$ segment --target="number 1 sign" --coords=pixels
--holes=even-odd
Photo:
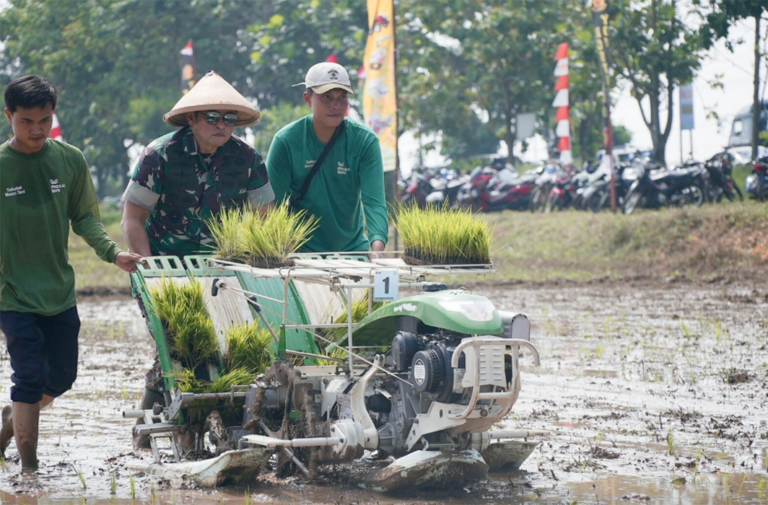
[[[398,299],[399,283],[399,274],[398,270],[387,270],[378,270],[374,272],[374,301],[394,301]]]

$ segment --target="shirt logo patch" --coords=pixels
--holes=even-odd
[[[11,187],[6,188],[4,195],[7,197],[22,195],[26,192],[20,184],[19,186]]]
[[[67,186],[64,184],[59,184],[59,180],[57,179],[51,179],[49,180],[51,187],[51,192],[54,193],[60,193],[62,189],[63,189]]]
[[[337,175],[346,175],[350,172],[350,167],[346,167],[344,166],[344,162],[338,162],[337,171]]]

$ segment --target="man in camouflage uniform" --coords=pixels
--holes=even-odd
[[[257,123],[261,115],[228,83],[214,72],[210,72],[162,118],[168,123],[183,128],[155,140],[142,152],[123,197],[125,201],[122,229],[130,250],[143,256],[160,255],[184,256],[211,252],[214,245],[206,221],[218,216],[223,208],[241,207],[248,202],[255,209],[273,204],[274,196],[261,154],[232,133],[236,126],[249,126]]]
[[[130,250],[143,256],[174,255],[182,258],[188,255],[211,253],[215,246],[206,221],[218,217],[222,209],[242,207],[248,204],[255,210],[262,211],[274,205],[274,195],[262,156],[252,147],[232,134],[236,126],[252,126],[260,120],[260,113],[225,80],[213,72],[209,72],[163,117],[164,121],[181,129],[163,136],[150,143],[141,154],[124,194],[125,206],[121,225],[126,242]],[[155,402],[164,403],[159,390],[162,380],[161,368],[156,357],[155,364],[147,374],[146,387],[141,407],[149,410]],[[148,439],[133,437],[136,447],[148,447]]]

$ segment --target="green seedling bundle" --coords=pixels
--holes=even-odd
[[[214,327],[204,305],[202,284],[193,280],[186,284],[178,283],[163,278],[158,287],[149,289],[154,301],[168,339],[169,350],[172,358],[178,361],[186,368],[193,369],[199,365],[209,361],[217,363],[219,350]]]
[[[212,393],[230,391],[232,386],[251,384],[258,374],[263,372],[272,359],[273,337],[268,330],[260,328],[258,323],[236,325],[229,328],[226,335],[227,349],[221,359],[213,323],[204,305],[202,283],[192,280],[188,283],[177,283],[164,278],[151,292],[168,339],[171,356],[178,363],[174,367],[173,377],[181,391],[195,393]],[[188,408],[189,419],[201,423],[213,405],[201,405]],[[206,363],[212,364],[220,373],[211,380],[200,378],[199,366]]]
[[[444,207],[428,206],[423,209],[414,206],[400,207],[395,226],[402,237],[404,246],[404,260],[411,264],[485,264],[490,262],[490,248],[493,229],[488,223],[475,217],[470,210],[458,209],[448,209]]]
[[[214,255],[226,261],[244,262],[256,267],[265,268],[279,267],[290,264],[286,257],[301,248],[317,228],[319,220],[313,216],[307,216],[306,211],[290,212],[287,206],[281,205],[262,214],[253,212],[250,208],[225,210],[221,213],[220,221],[213,220],[208,223],[213,238],[217,245]]]

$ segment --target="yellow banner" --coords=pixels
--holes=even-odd
[[[363,62],[365,73],[365,82],[362,100],[363,114],[367,125],[372,128],[379,138],[382,152],[384,171],[395,171],[397,162],[397,102],[395,78],[395,53],[394,0],[367,0],[369,32]]]

